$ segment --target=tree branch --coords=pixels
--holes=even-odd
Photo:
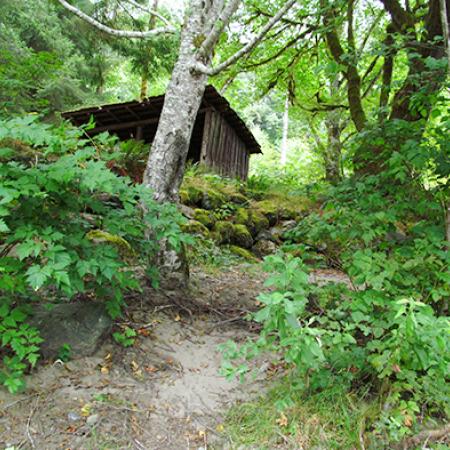
[[[127,3],[135,7],[136,8],[148,13],[149,14],[161,20],[166,26],[171,27],[173,26],[170,21],[153,9],[148,8],[140,4],[133,0],[123,0]]]
[[[111,28],[99,22],[95,19],[70,4],[64,0],[57,0],[62,6],[76,15],[80,18],[96,28],[106,33],[117,37],[138,38],[146,38],[165,33],[173,33],[176,31],[174,27],[155,28],[155,29],[143,32],[139,31],[119,30]]]
[[[232,16],[236,11],[239,5],[240,0],[229,0],[225,7],[221,10],[219,17],[215,21],[212,29],[200,47],[199,52],[202,56],[208,55],[218,40],[225,27],[229,22]]]
[[[252,51],[254,47],[258,44],[271,29],[283,16],[296,2],[298,0],[289,0],[278,12],[275,16],[273,16],[263,28],[259,34],[242,48],[224,62],[215,67],[208,67],[198,62],[193,69],[197,71],[211,76],[216,75],[234,63],[243,56]]]
[[[414,26],[415,22],[414,17],[410,13],[403,9],[398,0],[381,0],[385,8],[391,16],[393,23],[399,31],[402,31],[405,27],[409,27]]]

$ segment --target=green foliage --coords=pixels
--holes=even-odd
[[[113,337],[116,342],[124,347],[129,347],[133,345],[135,341],[137,334],[135,330],[129,327],[124,327],[122,331],[120,332],[115,332],[113,333]]]
[[[241,347],[231,344],[225,348],[227,360],[223,371],[228,376],[246,374],[246,364],[231,365],[230,360],[253,356],[263,350],[275,351],[292,369],[292,382],[308,392],[326,391],[339,384],[352,393],[367,389],[382,407],[371,413],[365,427],[386,442],[400,440],[428,420],[444,419],[449,416],[448,401],[450,393],[447,381],[450,360],[448,302],[450,295],[450,257],[445,239],[444,217],[447,182],[437,162],[448,144],[437,138],[409,142],[399,138],[401,151],[393,152],[386,164],[388,169],[380,175],[348,180],[333,188],[327,187],[321,194],[324,200],[319,211],[310,213],[288,234],[293,242],[302,242],[302,254],[307,259],[319,253],[325,256],[329,265],[339,268],[348,276],[348,283],[313,285],[309,282],[308,270],[302,260],[291,256],[272,256],[265,259],[266,269],[272,273],[266,283],[272,290],[257,297],[264,306],[252,318],[263,326],[260,338]],[[440,137],[441,133],[430,128],[427,135]],[[398,133],[407,133],[400,122]],[[286,405],[292,401],[286,396]],[[417,155],[413,159],[408,151]]]
[[[0,318],[0,330],[4,367],[1,382],[14,392],[20,387],[20,375],[29,363],[32,367],[37,360],[39,339],[35,330],[24,323],[30,304],[54,297],[65,302],[76,296],[94,297],[104,300],[111,317],[118,317],[124,304],[124,292],[141,288],[133,266],[144,266],[153,283],[157,283],[155,268],[151,263],[158,249],[158,242],[165,238],[174,249],[179,249],[185,239],[179,228],[183,220],[175,205],[160,205],[152,200],[151,192],[140,185],[134,186],[128,178],[117,176],[107,168],[105,159],[115,157],[110,152],[112,142],[107,136],[100,136],[94,141],[81,138],[83,131],[64,127],[56,128],[38,123],[35,116],[0,121],[0,218]],[[145,237],[149,226],[152,232],[152,240]]]
[[[70,345],[71,344],[63,344],[59,350],[58,353],[57,359],[62,360],[60,361],[66,362],[70,360],[72,356],[72,349]]]

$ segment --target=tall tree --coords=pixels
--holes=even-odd
[[[241,2],[237,0],[191,0],[188,4],[181,32],[181,39],[178,57],[166,92],[165,99],[158,126],[144,175],[144,184],[153,190],[155,199],[159,201],[176,201],[183,176],[193,126],[209,76],[218,74],[253,50],[253,49],[281,19],[297,0],[289,0],[266,23],[259,32],[235,53],[215,66],[212,65],[214,51],[225,28],[231,20]],[[143,32],[112,29],[64,0],[57,0],[66,8],[104,32],[120,37],[144,38],[161,34],[175,32],[174,27],[155,11],[147,10],[164,22],[164,26]]]

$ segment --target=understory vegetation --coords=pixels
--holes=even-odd
[[[23,387],[23,374],[38,361],[40,339],[36,329],[27,324],[27,316],[33,313],[33,306],[41,302],[49,306],[76,298],[85,300],[96,299],[105,302],[107,311],[113,319],[118,317],[125,305],[124,294],[131,290],[139,290],[143,278],[138,276],[137,268],[144,267],[150,284],[158,285],[158,272],[154,261],[161,239],[166,239],[174,249],[178,249],[185,238],[180,227],[184,220],[174,204],[159,205],[152,200],[151,193],[140,185],[134,185],[128,178],[118,176],[108,169],[108,161],[114,157],[114,140],[105,135],[94,139],[84,138],[84,131],[64,126],[56,127],[38,122],[36,116],[0,121],[0,233],[2,244],[0,251],[0,329],[3,364],[0,373],[0,382],[12,392],[16,392]],[[151,226],[152,238],[146,238],[147,226]]]
[[[155,371],[181,372],[173,360],[138,366],[133,352],[144,338],[157,340],[155,320],[149,311],[165,314],[182,329],[186,312],[193,328],[207,316],[206,330],[249,326],[219,347],[223,360],[220,376],[235,380],[265,379],[261,394],[216,413],[226,418],[215,431],[235,449],[366,449],[443,448],[450,443],[450,95],[449,0],[311,0],[179,0],[2,0],[0,12],[0,387],[7,395],[27,392],[26,380],[36,374],[41,363],[63,364],[80,356],[64,341],[53,356],[44,357],[45,340],[35,317],[68,304],[78,314],[83,306],[100,306],[108,321],[84,357],[90,357],[106,342],[117,346],[132,378],[146,393]],[[63,430],[92,437],[108,419],[87,412]],[[242,304],[215,307],[214,300],[222,295],[239,303],[243,286],[235,282],[246,270],[261,277],[248,283]],[[188,279],[190,266],[199,277],[189,288],[162,284],[164,273]],[[158,433],[140,427],[132,414],[130,436],[159,441]],[[150,291],[156,299],[136,321],[128,316],[130,298],[140,310]],[[194,302],[202,284],[234,271],[232,278],[206,289],[200,306]],[[152,413],[166,425],[168,415],[157,416],[160,405],[146,404],[146,421]],[[37,432],[30,424],[35,409],[24,423],[32,449]],[[131,395],[120,412],[137,414],[139,407]],[[114,366],[110,353],[97,368],[103,376]],[[209,83],[217,90],[217,104],[202,96]],[[23,449],[26,441],[12,443],[0,436],[0,446]],[[183,440],[191,410],[177,423]],[[204,429],[195,437],[206,450],[208,433]],[[173,401],[190,404],[192,391]],[[0,432],[7,428],[0,410]],[[188,369],[202,374],[206,365]],[[202,327],[197,336],[212,338]],[[146,98],[166,93],[153,103]],[[107,431],[97,442],[110,441]],[[243,180],[222,174],[240,173]],[[163,433],[177,435],[169,425]],[[89,113],[74,110],[94,106]],[[88,324],[88,336],[97,331]],[[225,143],[234,149],[230,158]]]

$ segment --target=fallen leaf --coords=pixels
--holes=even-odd
[[[219,424],[216,426],[216,430],[219,432],[223,432],[224,430],[224,426],[223,424]]]
[[[133,372],[137,372],[139,370],[139,366],[137,362],[133,360],[131,362],[131,367],[133,371]]]
[[[89,416],[91,411],[92,406],[88,403],[86,403],[81,409],[81,414],[86,417],[87,416]]]
[[[405,415],[404,420],[404,425],[407,427],[411,427],[413,423],[412,417],[409,415]]]
[[[154,373],[160,370],[156,367],[152,366],[148,366],[144,368],[145,371],[149,373]]]
[[[105,366],[102,366],[100,370],[103,375],[105,375],[109,373],[109,368]]]
[[[178,322],[181,321],[181,318],[179,314],[178,313],[174,319],[174,321]]]
[[[280,416],[276,421],[276,423],[281,427],[286,427],[288,424],[288,420],[285,414],[283,413],[282,412]]]
[[[137,333],[142,336],[146,337],[150,336],[151,332],[146,328],[141,328],[137,330]]]

